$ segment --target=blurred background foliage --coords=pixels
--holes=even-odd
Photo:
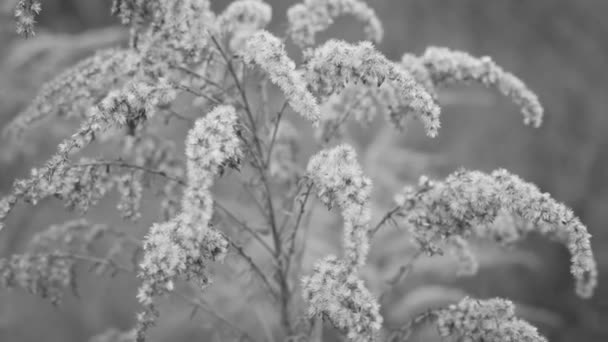
[[[367,129],[353,128],[352,135],[367,173],[374,179],[377,209],[386,209],[393,193],[405,183],[414,181],[422,174],[441,178],[459,167],[489,171],[502,166],[534,183],[574,209],[593,234],[593,246],[600,268],[599,289],[590,301],[575,298],[568,269],[568,252],[559,245],[533,238],[514,250],[504,251],[492,246],[479,245],[476,251],[481,257],[482,271],[474,278],[455,278],[449,259],[420,260],[404,286],[392,292],[382,301],[388,324],[397,324],[431,306],[444,305],[466,293],[480,297],[505,296],[519,304],[520,314],[536,324],[551,341],[608,341],[608,231],[602,226],[608,220],[608,135],[607,95],[608,73],[608,2],[593,0],[482,1],[478,0],[369,0],[384,23],[385,38],[379,49],[395,61],[405,52],[421,53],[428,44],[469,51],[472,55],[490,55],[500,65],[522,78],[539,96],[546,109],[546,123],[538,130],[522,126],[518,112],[506,99],[478,87],[458,88],[442,94],[443,126],[437,139],[426,138],[416,122],[400,134],[378,122]],[[44,81],[98,48],[126,43],[126,34],[109,14],[110,0],[44,0],[37,37],[25,41],[14,35],[10,16],[0,18],[0,126],[10,120],[33,96]],[[133,322],[137,304],[134,296],[137,279],[120,275],[111,280],[88,275],[83,268],[80,298],[70,297],[58,307],[28,295],[0,290],[0,341],[83,341],[109,327],[128,328]],[[20,154],[7,153],[0,147],[0,193],[7,191],[13,181],[49,156],[59,138],[70,133],[64,126],[37,127]],[[56,203],[46,202],[34,209],[24,207],[11,216],[8,227],[0,235],[0,257],[19,251],[32,233],[67,217]],[[158,341],[212,340],[214,326],[204,319],[189,320],[190,311],[175,305],[165,310],[155,336]],[[406,261],[410,252],[397,231],[388,229],[374,244],[368,280],[373,283],[395,271],[393,266]],[[309,262],[332,250],[339,241],[337,219],[320,209],[312,222]],[[265,330],[264,319],[270,316],[262,307],[256,317],[238,315],[243,300],[235,289],[226,286],[209,301],[241,324]],[[334,37],[356,42],[363,35],[360,26],[351,18],[341,18],[322,38]],[[282,32],[285,28],[285,10],[296,1],[266,0],[275,8],[271,31]],[[111,204],[101,204],[93,216],[102,221],[120,223]],[[143,234],[154,219],[154,215],[133,227]],[[230,1],[214,0],[214,7],[219,11]]]

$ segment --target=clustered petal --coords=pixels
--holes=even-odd
[[[515,309],[513,303],[507,300],[498,298],[482,300],[466,297],[458,303],[450,306],[437,312],[437,324],[439,333],[443,337],[459,337],[474,342],[500,342],[507,341],[530,342],[547,342],[546,338],[539,334],[536,328],[525,321],[515,317]]]
[[[305,81],[301,73],[296,70],[295,63],[286,54],[284,45],[277,37],[266,31],[260,31],[251,36],[247,41],[243,50],[243,58],[246,63],[254,63],[257,65],[269,75],[271,81],[277,85],[283,92],[293,110],[314,123],[318,121],[320,116],[320,110],[316,100],[312,94],[307,90]]]
[[[188,134],[186,146],[188,184],[182,199],[182,211],[174,218],[166,222],[153,225],[144,241],[144,256],[140,266],[143,283],[139,289],[138,298],[146,309],[138,317],[138,339],[143,340],[144,334],[148,327],[152,325],[158,313],[154,305],[154,298],[162,295],[172,290],[176,279],[180,277],[197,280],[202,287],[209,283],[207,264],[211,261],[222,260],[227,252],[228,242],[222,234],[210,226],[213,204],[210,190],[215,176],[219,174],[226,165],[233,165],[240,159],[240,153],[236,112],[232,106],[218,106],[203,118],[198,120]]]
[[[355,45],[336,40],[330,40],[314,50],[311,58],[307,64],[307,79],[311,88],[322,96],[327,96],[340,91],[348,84],[361,82],[365,85],[380,87],[386,81],[390,81],[397,90],[399,98],[410,107],[412,111],[416,113],[425,126],[428,135],[434,138],[440,125],[439,121],[440,109],[433,96],[429,93],[410,76],[405,69],[392,62],[376,50],[370,42],[361,42]]]
[[[483,235],[499,242],[513,241],[515,233],[520,238],[527,233],[535,231],[561,242],[568,248],[571,254],[571,272],[577,281],[576,290],[581,297],[590,297],[597,283],[597,270],[590,243],[590,235],[585,227],[570,209],[550,197],[548,193],[543,193],[534,185],[525,181],[503,169],[499,169],[489,174],[476,171],[461,170],[454,173],[441,182],[435,182],[422,177],[419,186],[414,188],[408,186],[398,197],[398,203],[402,206],[404,222],[411,226],[414,236],[428,252],[437,251],[437,243],[446,237],[459,236]],[[530,222],[528,226],[520,226],[518,231],[499,229],[482,231],[480,227],[491,229],[496,226],[491,224],[504,211]]]
[[[313,46],[315,42],[315,35],[325,30],[333,23],[335,18],[345,15],[352,15],[365,24],[364,30],[367,39],[377,43],[381,42],[383,35],[383,30],[382,25],[374,10],[367,5],[364,1],[358,0],[304,0],[303,2],[294,5],[288,9],[287,16],[289,23],[288,31],[295,44],[302,48]]]
[[[518,78],[512,74],[505,71],[493,61],[490,57],[486,56],[479,58],[474,57],[467,53],[439,47],[429,47],[419,59],[426,68],[433,82],[437,86],[448,84],[478,82],[486,86],[491,86],[496,88],[520,107],[524,118],[524,123],[536,127],[541,125],[543,114],[543,109],[536,95]]]
[[[372,186],[371,180],[364,175],[357,161],[355,150],[350,145],[342,144],[330,149],[322,150],[311,158],[307,167],[307,171],[318,191],[318,196],[324,204],[331,207],[337,204],[342,211],[344,222],[344,240],[345,258],[354,266],[360,266],[364,264],[369,250],[369,223],[371,219],[370,204],[370,198]]]
[[[379,305],[376,299],[365,286],[362,280],[353,273],[348,264],[331,255],[315,263],[312,275],[302,278],[303,297],[309,302],[308,317],[322,316],[327,317],[334,326],[345,334],[350,341],[374,341],[382,325],[383,319],[379,312]]]

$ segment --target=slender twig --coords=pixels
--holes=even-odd
[[[278,112],[276,119],[268,149],[266,163],[266,165],[269,165],[273,148],[275,143],[279,126],[284,112],[287,107],[288,103],[286,100]]]
[[[374,227],[374,228],[370,229],[369,234],[370,238],[374,236],[382,227],[388,220],[392,219],[392,218],[395,214],[399,213],[402,208],[402,206],[397,205],[386,213],[381,219]]]
[[[226,237],[228,241],[237,251],[246,262],[250,265],[253,270],[263,282],[273,296],[278,296],[275,290],[266,276],[256,263],[253,260],[244,250],[244,249],[230,238]]]
[[[218,313],[214,310],[210,309],[208,304],[196,298],[191,297],[179,292],[175,291],[172,293],[177,297],[183,300],[194,307],[198,310],[202,310],[215,318],[223,323],[231,329],[242,338],[247,339],[251,341],[256,341],[253,337],[243,330]]]
[[[174,181],[183,186],[187,185],[186,181],[182,179],[168,175],[165,171],[147,168],[147,167],[139,165],[132,164],[122,161],[118,160],[116,161],[99,161],[95,162],[74,164],[74,166],[82,167],[93,166],[112,166],[124,168],[136,169],[144,171],[150,174],[158,175],[166,178],[170,180]]]
[[[256,239],[266,250],[272,254],[274,254],[274,252],[268,243],[258,235],[260,234],[254,230],[248,225],[233,214],[233,213],[220,203],[216,201],[215,205],[230,218]]]
[[[423,323],[423,322],[433,318],[437,313],[437,309],[430,309],[417,315],[411,319],[399,328],[392,331],[391,335],[385,341],[389,342],[407,341],[412,333],[412,328],[416,325]]]
[[[296,243],[297,235],[303,217],[305,212],[305,207],[312,191],[312,184],[310,183],[307,187],[303,198],[300,199],[300,206],[298,211],[298,215],[296,219],[292,233],[290,237],[290,244],[288,248],[286,266],[286,274],[288,274],[292,261]]]

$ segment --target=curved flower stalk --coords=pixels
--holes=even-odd
[[[360,81],[365,85],[380,87],[386,81],[392,82],[394,87],[398,90],[398,96],[411,107],[423,123],[429,136],[435,137],[440,124],[439,119],[440,109],[433,97],[410,76],[405,70],[389,60],[375,49],[371,43],[363,42],[353,45],[339,40],[331,40],[314,50],[313,54],[307,65],[307,80],[312,89],[324,97],[343,90],[346,85],[352,82],[356,83]]]
[[[197,121],[189,133],[186,142],[186,149],[188,184],[182,199],[182,211],[170,221],[153,225],[144,242],[144,256],[140,266],[143,282],[139,290],[138,299],[146,308],[138,317],[139,326],[137,330],[138,340],[143,340],[145,331],[153,324],[158,314],[153,299],[173,290],[175,280],[179,277],[197,280],[201,287],[209,284],[208,262],[222,260],[227,252],[228,242],[221,233],[210,226],[213,206],[213,201],[210,191],[215,176],[222,173],[224,166],[238,164],[240,153],[236,114],[234,108],[229,106],[218,106],[205,117]]]
[[[536,95],[518,78],[512,74],[505,71],[487,56],[476,58],[467,53],[439,47],[429,47],[419,59],[426,68],[433,83],[436,87],[457,83],[466,83],[477,82],[489,87],[494,87],[520,107],[523,115],[525,124],[538,127],[542,124],[543,109]]]
[[[104,131],[113,126],[135,128],[154,114],[157,107],[161,107],[171,102],[176,96],[175,90],[168,84],[161,82],[154,86],[143,83],[130,83],[120,90],[111,91],[98,105],[92,109],[88,119],[81,126],[78,132],[62,142],[58,148],[58,153],[49,159],[44,166],[38,169],[33,169],[31,175],[28,179],[16,180],[11,193],[0,201],[0,222],[5,219],[10,211],[20,199],[33,203],[51,195],[58,195],[66,200],[71,207],[76,207],[86,210],[90,204],[96,202],[89,199],[98,199],[97,195],[103,196],[107,190],[106,182],[101,182],[109,177],[102,167],[86,167],[70,166],[67,158],[91,143],[97,134]],[[4,226],[0,223],[0,229]]]
[[[458,303],[436,312],[438,329],[441,336],[446,337],[451,336],[465,338],[469,341],[482,342],[497,342],[510,341],[533,342],[547,342],[546,338],[539,334],[536,328],[525,321],[515,317],[515,309],[513,303],[507,300],[497,298],[485,300],[479,300],[466,297]]]
[[[270,155],[268,168],[270,176],[282,182],[288,182],[294,179],[296,175],[300,172],[299,166],[297,164],[297,156],[299,148],[298,141],[300,137],[296,128],[293,124],[286,120],[282,120],[276,131],[275,135],[273,148]]]
[[[404,222],[411,226],[414,236],[428,252],[435,253],[442,238],[456,236],[466,237],[478,233],[479,226],[491,228],[496,226],[490,225],[501,213],[507,212],[531,223],[516,232],[518,239],[530,232],[536,232],[557,240],[568,248],[571,254],[571,272],[577,281],[576,290],[579,296],[587,298],[591,296],[597,283],[597,270],[590,243],[590,235],[585,227],[567,207],[551,198],[549,194],[541,192],[535,185],[526,182],[502,168],[489,174],[476,171],[468,171],[462,170],[454,173],[441,182],[434,182],[422,177],[417,188],[407,188],[398,196],[397,201],[401,207]],[[514,230],[497,229],[497,230],[485,232],[483,236],[490,237],[496,241],[513,240]]]
[[[119,80],[135,70],[138,60],[135,53],[131,50],[111,48],[100,51],[64,71],[43,86],[34,100],[3,129],[3,134],[8,135],[13,139],[19,138],[22,133],[36,122],[56,115],[70,117],[75,116],[79,117],[90,108],[100,95]]]
[[[266,27],[272,18],[272,7],[261,0],[238,0],[230,3],[222,13],[217,17],[217,27],[225,34],[230,35],[230,46],[232,51],[239,51],[243,46],[247,38],[257,31]]]
[[[374,10],[367,5],[364,1],[358,0],[304,0],[303,2],[294,5],[288,9],[287,16],[289,23],[288,33],[295,44],[304,49],[315,45],[315,35],[325,30],[333,23],[335,18],[345,15],[352,15],[365,24],[364,30],[366,39],[377,43],[381,42],[383,35],[383,30],[382,25]]]
[[[377,333],[381,328],[383,320],[379,312],[379,304],[363,283],[352,271],[349,264],[331,255],[315,263],[312,276],[304,277],[302,281],[303,295],[309,304],[308,314],[310,318],[320,315],[327,317],[334,326],[345,334],[350,341],[376,341]]]
[[[371,214],[369,205],[372,183],[370,179],[365,177],[356,159],[356,152],[351,146],[343,144],[330,149],[323,150],[312,157],[307,165],[307,173],[312,179],[318,191],[318,196],[324,204],[331,208],[334,205],[338,205],[342,211],[344,222],[344,240],[345,258],[353,267],[358,268],[364,264],[369,250],[369,223],[371,219]]]
[[[132,25],[132,43],[140,53],[143,59],[147,62],[146,66],[152,73],[166,77],[170,74],[169,65],[178,65],[198,64],[205,58],[210,39],[210,34],[214,29],[216,17],[214,12],[210,8],[210,0],[178,0],[174,1],[154,0],[145,2],[138,0],[123,0],[130,3],[136,2],[135,11],[129,11],[125,13],[142,12],[145,19],[138,19],[139,14],[135,14],[134,19],[124,20]],[[150,22],[144,31],[142,22]]]
[[[320,110],[316,100],[312,94],[306,88],[306,84],[300,72],[296,70],[295,64],[286,54],[284,45],[277,37],[266,31],[260,31],[251,36],[247,41],[243,50],[243,58],[245,63],[256,64],[269,75],[271,81],[281,89],[293,110],[314,123],[318,122],[320,115]]]

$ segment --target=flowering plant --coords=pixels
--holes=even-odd
[[[33,205],[52,196],[83,215],[116,188],[119,197],[117,208],[125,221],[141,220],[143,199],[153,190],[160,195],[161,218],[148,229],[143,241],[111,225],[78,219],[51,226],[35,236],[28,251],[0,261],[0,285],[21,288],[59,303],[65,287],[75,288],[75,265],[90,262],[97,270],[137,274],[141,281],[137,295],[141,308],[132,331],[109,330],[93,341],[144,341],[162,313],[160,298],[178,296],[198,308],[213,311],[203,298],[217,276],[237,258],[254,276],[266,300],[278,313],[276,324],[266,338],[309,341],[324,321],[352,341],[403,340],[415,321],[394,329],[384,325],[378,297],[366,284],[363,276],[372,238],[391,222],[406,229],[421,254],[455,253],[465,275],[476,273],[476,261],[467,240],[473,237],[506,244],[535,231],[563,243],[570,250],[577,294],[590,298],[598,280],[588,231],[569,209],[524,180],[502,169],[489,173],[460,170],[441,181],[425,178],[395,194],[395,205],[373,223],[371,196],[373,181],[359,164],[355,147],[339,142],[349,118],[364,124],[381,115],[399,129],[413,116],[420,120],[429,138],[438,135],[440,128],[439,87],[474,82],[496,89],[519,106],[525,124],[539,127],[544,112],[535,94],[519,79],[494,63],[490,57],[477,58],[464,52],[431,46],[420,56],[405,54],[400,61],[391,61],[375,48],[384,33],[374,10],[361,0],[304,0],[287,11],[288,29],[282,37],[266,31],[273,9],[261,0],[234,0],[221,14],[213,13],[208,0],[115,0],[111,9],[130,30],[129,47],[102,50],[67,69],[43,86],[35,100],[4,129],[13,149],[25,132],[36,124],[59,117],[80,120],[79,129],[59,144],[56,153],[27,177],[16,181],[10,193],[0,199],[0,225],[20,202]],[[481,300],[465,297],[458,303],[420,316],[435,323],[441,336],[463,337],[472,341],[545,341],[535,328],[515,316],[514,304],[504,299]],[[338,210],[343,220],[341,253],[320,258],[309,271],[301,267],[311,216],[317,210],[314,198],[331,210]],[[315,37],[341,15],[351,15],[363,22],[367,40],[355,44],[333,39],[317,46]],[[18,0],[15,9],[18,33],[33,36],[35,17],[42,9],[39,0]],[[214,184],[242,188],[255,215],[237,212],[215,194]],[[297,119],[287,115],[290,109],[314,127],[313,139],[318,149],[303,166],[299,146],[305,143]],[[189,125],[183,150],[166,133],[176,120]],[[228,328],[231,338],[259,340],[258,336],[215,314]],[[85,157],[88,148],[98,144],[115,146],[113,156]],[[287,55],[286,40],[293,43],[303,52],[300,64]],[[93,246],[103,239],[112,240],[112,248],[101,257]],[[204,293],[191,296],[183,290],[189,284]],[[196,110],[197,118],[183,113],[184,103]],[[282,104],[269,98],[277,92]]]

